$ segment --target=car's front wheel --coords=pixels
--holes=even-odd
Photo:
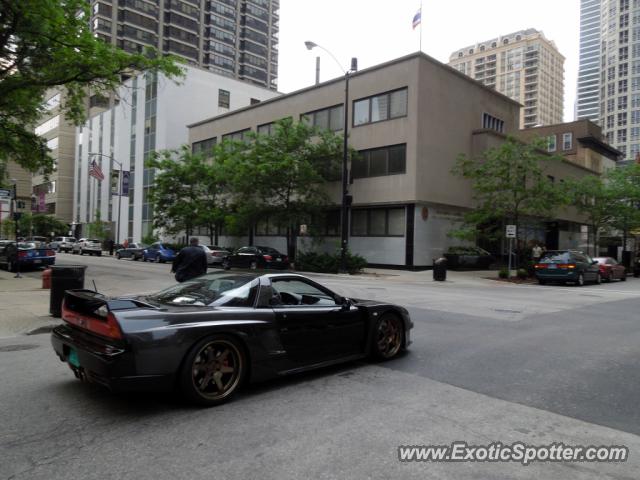
[[[583,286],[585,282],[583,273],[580,273],[577,278],[575,283],[577,287],[578,286]]]
[[[373,356],[379,359],[385,360],[393,358],[402,349],[404,330],[402,319],[392,313],[388,313],[381,316],[377,321],[373,338],[372,352]]]
[[[252,260],[249,266],[250,269],[253,270],[257,269],[257,261],[254,260],[253,262]]]
[[[116,255],[115,255],[117,260],[120,260],[121,259],[121,255],[120,253],[116,253]]]
[[[181,370],[179,382],[181,393],[190,401],[201,405],[212,406],[220,404],[230,399],[242,384],[247,371],[247,359],[243,348],[238,341],[231,337],[224,335],[216,335],[199,341],[187,355]]]
[[[599,273],[596,275],[595,284],[600,285],[602,283],[602,279],[600,273]]]
[[[230,261],[225,259],[222,263],[222,268],[225,270],[229,270],[230,268]]]
[[[538,283],[541,285],[545,285],[547,283],[546,280],[542,279],[538,279]]]

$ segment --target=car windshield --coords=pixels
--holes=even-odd
[[[609,259],[606,257],[594,257],[593,260],[598,262],[598,263],[603,265],[607,264]],[[610,262],[608,263],[612,263],[614,262]]]
[[[540,261],[540,263],[567,263],[571,262],[571,257],[570,253],[566,252],[547,252]]]
[[[279,253],[276,249],[269,247],[258,247],[261,252],[267,254],[274,255],[278,255]]]
[[[36,244],[32,242],[21,242],[18,244],[18,248],[23,249],[34,249],[36,248]]]
[[[205,306],[219,306],[248,307],[253,305],[258,287],[258,280],[253,276],[234,273],[215,273],[201,276],[166,289],[156,294],[147,297],[150,301],[168,305]]]

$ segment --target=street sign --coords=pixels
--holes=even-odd
[[[12,197],[12,190],[6,189],[0,189],[0,197],[3,197],[8,198]]]
[[[516,238],[516,225],[506,225],[506,238]]]

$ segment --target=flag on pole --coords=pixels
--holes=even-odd
[[[105,178],[103,173],[100,167],[95,160],[93,160],[90,167],[89,171],[89,175],[95,178],[99,181],[101,181]]]
[[[421,21],[421,7],[414,16],[413,19],[412,24],[412,28],[415,30],[416,27],[420,25]]]

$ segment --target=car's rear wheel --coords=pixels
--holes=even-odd
[[[10,272],[15,272],[17,271],[16,264],[13,260],[8,260],[7,266],[7,270]]]
[[[385,360],[393,358],[401,350],[403,343],[404,327],[401,319],[396,314],[388,313],[381,316],[377,321],[373,338],[372,352],[375,357],[379,359]]]
[[[160,255],[156,256],[154,260],[156,262],[154,263],[159,263],[161,262]]]
[[[225,270],[229,270],[230,268],[230,261],[225,259],[222,263],[222,268]]]
[[[121,255],[120,253],[116,253],[116,259],[120,260],[121,259]]]
[[[79,249],[79,255],[81,255],[81,257],[84,253],[82,249]]]
[[[625,281],[627,280],[626,276],[626,272],[624,273],[623,273],[620,279],[621,281]]]
[[[583,286],[585,282],[584,281],[584,277],[583,273],[580,273],[577,278],[575,284],[577,286]]]
[[[595,284],[600,285],[602,282],[602,278],[599,272],[596,276],[595,283]]]
[[[547,283],[546,280],[542,279],[538,279],[538,283],[541,285],[545,285]]]
[[[214,406],[222,403],[230,399],[242,384],[247,371],[247,359],[243,348],[238,341],[231,337],[224,335],[216,335],[205,339],[196,344],[187,355],[181,371],[179,382],[181,392],[188,400],[201,405]]]
[[[253,270],[257,269],[257,260],[256,262],[255,260],[251,262],[249,267],[252,271]]]

